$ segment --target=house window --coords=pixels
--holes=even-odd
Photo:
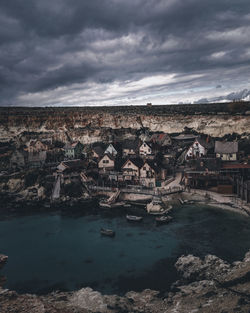
[[[146,147],[146,144],[144,142],[144,147]]]
[[[129,162],[128,165],[129,167],[131,164],[131,162]]]
[[[146,170],[146,167],[143,167],[143,170]]]

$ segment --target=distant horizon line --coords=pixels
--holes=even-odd
[[[4,108],[8,109],[13,108],[27,108],[31,109],[42,108],[103,108],[107,107],[111,108],[120,107],[146,107],[151,108],[151,107],[172,106],[180,106],[205,105],[214,105],[212,104],[220,105],[234,103],[239,103],[250,104],[250,101],[242,100],[231,100],[233,101],[218,102],[214,102],[194,103],[182,103],[162,104],[156,104],[150,103],[150,105],[148,104],[138,104],[132,105],[134,104],[112,105],[74,105],[70,106],[66,105],[66,106],[62,105],[40,106],[28,106],[20,105],[0,106],[0,109]]]

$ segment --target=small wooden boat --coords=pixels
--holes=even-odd
[[[156,215],[160,216],[164,215],[170,212],[171,209],[169,208],[165,209],[160,210],[162,211],[155,212],[153,211],[147,212],[151,215],[155,215],[158,216]]]
[[[102,200],[99,202],[99,206],[103,208],[111,208],[111,207],[110,203],[106,200]]]
[[[143,220],[143,217],[140,216],[126,215],[126,219],[129,221],[132,221],[139,222]]]
[[[155,219],[156,223],[161,224],[170,222],[173,218],[174,217],[168,216],[159,216],[161,217],[156,217]]]
[[[188,204],[186,205],[193,204],[194,204],[194,201],[190,200],[185,200],[184,199],[183,204]]]
[[[115,235],[115,231],[111,230],[112,229],[107,229],[101,228],[100,232],[101,234],[101,235],[105,236],[114,237]]]
[[[127,203],[125,203],[124,206],[126,208],[130,208],[131,206],[131,204]]]

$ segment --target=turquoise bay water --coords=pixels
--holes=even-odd
[[[55,290],[73,290],[88,286],[105,293],[117,293],[122,294],[129,290],[141,290],[147,288],[162,290],[167,290],[172,282],[177,279],[174,264],[179,255],[191,253],[202,257],[210,252],[231,262],[242,258],[250,248],[250,219],[234,213],[204,206],[180,206],[175,208],[173,213],[174,221],[168,225],[156,226],[153,217],[145,216],[142,223],[127,223],[125,213],[113,214],[96,213],[87,215],[77,212],[77,214],[68,213],[61,214],[60,212],[8,217],[2,216],[0,222],[0,252],[9,256],[8,263],[1,272],[8,278],[5,287],[22,292],[45,293]],[[103,237],[99,231],[101,227],[111,228],[117,232],[115,238]]]

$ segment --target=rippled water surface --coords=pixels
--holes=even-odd
[[[51,213],[20,216],[2,216],[0,222],[0,253],[8,254],[9,260],[2,272],[8,279],[5,287],[22,292],[45,293],[55,290],[74,290],[82,287],[89,286],[104,293],[117,293],[122,294],[129,290],[141,290],[147,288],[166,290],[176,278],[174,263],[180,255],[191,253],[199,256],[203,256],[209,253],[215,254],[231,262],[243,257],[250,247],[250,219],[235,213],[205,206],[180,206],[173,209],[174,220],[169,224],[156,227],[153,216],[145,216],[142,223],[127,223],[125,213],[121,211],[114,214],[106,213],[84,214],[77,212],[77,214],[67,213]],[[111,228],[117,232],[115,238],[103,237],[99,232],[101,227]]]

